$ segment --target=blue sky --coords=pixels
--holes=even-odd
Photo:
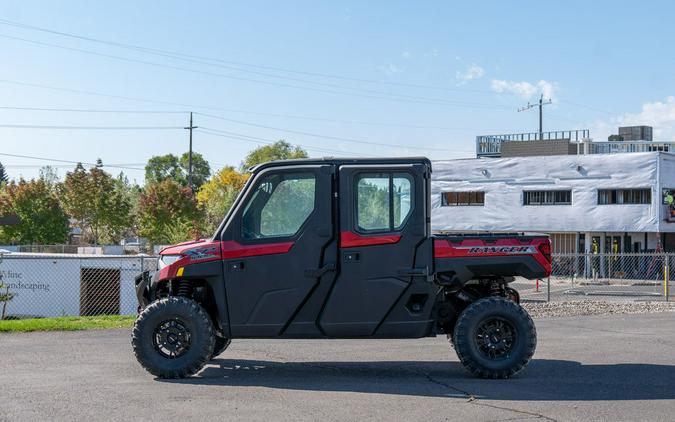
[[[434,159],[473,157],[475,135],[537,130],[537,111],[516,112],[543,92],[555,102],[545,109],[544,130],[590,128],[593,138],[604,139],[620,124],[652,124],[658,139],[675,140],[675,56],[668,50],[675,39],[674,6],[671,2],[439,2],[193,1],[138,2],[36,1],[25,0],[0,2],[0,136],[1,153],[63,160],[119,164],[130,177],[142,183],[142,165],[153,155],[185,152],[187,137],[185,113],[86,113],[7,109],[2,107],[153,111],[196,111],[195,124],[210,131],[194,131],[194,149],[204,154],[214,168],[239,164],[247,151],[269,140],[283,139],[305,146],[313,156],[338,155],[426,155]],[[11,177],[36,177],[39,166],[51,162],[0,155]],[[157,54],[31,29],[21,25],[124,44],[174,52],[180,56]],[[47,126],[161,127],[153,130],[80,130],[13,128],[6,125]],[[71,165],[53,162],[61,177]]]

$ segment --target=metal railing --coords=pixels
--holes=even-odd
[[[671,279],[675,277],[675,253],[623,253],[621,254],[554,254],[552,258],[552,273],[549,279],[536,281],[518,281],[516,287],[521,293],[522,298],[536,300],[641,300],[670,300]]]
[[[675,151],[675,142],[665,142],[661,141],[657,142],[649,141],[626,141],[606,142],[590,142],[590,154],[608,154],[625,153],[648,152],[653,152],[657,151],[668,152]]]
[[[586,129],[579,129],[577,130],[553,131],[538,133],[540,132],[519,133],[492,135],[481,135],[476,137],[476,152],[477,156],[501,156],[501,146],[502,142],[515,141],[528,141],[551,140],[567,140],[575,142],[580,142],[590,138],[590,130]]]
[[[58,316],[130,315],[136,313],[138,304],[135,293],[134,278],[144,270],[156,270],[157,257],[137,256],[96,256],[55,254],[51,255],[8,254],[0,257],[0,275],[4,284],[3,293],[10,293],[12,297],[9,301],[0,304],[3,318],[51,317]]]

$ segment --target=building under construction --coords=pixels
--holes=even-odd
[[[594,142],[587,137],[587,131],[548,132],[550,139],[541,139],[538,134],[502,135],[498,137],[480,137],[477,141],[477,159],[434,161],[432,180],[432,227],[437,232],[543,232],[551,235],[555,252],[574,253],[613,253],[622,252],[675,251],[675,223],[671,192],[675,192],[675,153],[675,143],[641,141]],[[520,147],[521,142],[530,144],[529,152]],[[550,148],[541,153],[543,143]],[[512,155],[513,150],[525,153]],[[611,144],[623,144],[623,148]]]

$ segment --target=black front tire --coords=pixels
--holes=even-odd
[[[148,305],[137,318],[132,331],[132,347],[138,361],[150,373],[161,378],[182,378],[190,376],[201,370],[205,364],[209,361],[214,349],[215,337],[212,321],[204,309],[195,301],[181,297],[170,297],[158,300]]]
[[[535,352],[537,339],[535,326],[529,314],[518,304],[508,299],[497,297],[489,297],[478,300],[467,307],[458,318],[453,335],[453,344],[459,358],[466,369],[475,376],[494,379],[511,377],[523,369],[528,363]]]
[[[231,340],[227,338],[216,335],[215,339],[214,348],[212,355],[212,359],[218,356],[224,352],[230,344]]]

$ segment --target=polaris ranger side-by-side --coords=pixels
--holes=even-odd
[[[270,162],[257,166],[213,238],[166,247],[161,253],[156,273],[144,272],[135,279],[140,312],[132,333],[132,347],[141,365],[154,375],[165,378],[187,377],[199,371],[209,360],[223,352],[234,338],[417,338],[447,334],[466,370],[480,377],[506,378],[526,367],[536,348],[536,332],[532,319],[519,304],[519,294],[508,285],[517,276],[530,279],[547,277],[551,269],[550,243],[547,236],[501,235],[475,235],[459,236],[431,235],[430,225],[430,161],[425,158],[369,159],[336,159],[330,158]]]

